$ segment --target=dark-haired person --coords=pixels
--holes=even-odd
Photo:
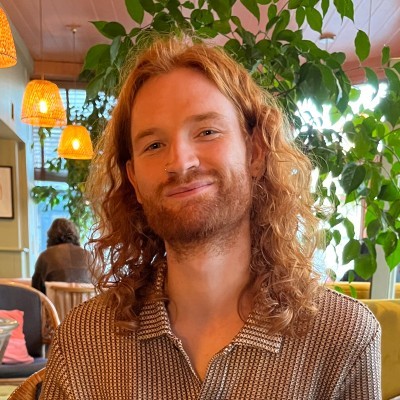
[[[75,224],[70,220],[63,218],[58,218],[53,221],[47,233],[47,249],[40,254],[35,265],[35,270],[32,279],[32,286],[37,289],[46,294],[45,281],[56,281],[69,282],[92,283],[92,276],[89,268],[92,260],[91,254],[80,246],[79,232]]]
[[[102,137],[88,182],[89,198],[98,219],[98,228],[93,237],[96,257],[104,266],[98,285],[103,294],[73,310],[61,324],[54,337],[41,399],[136,399],[273,400],[380,399],[380,327],[371,312],[358,301],[321,287],[311,268],[318,222],[312,212],[313,200],[310,193],[310,161],[292,145],[283,115],[272,96],[259,88],[246,71],[219,48],[175,38],[156,41],[139,55],[129,71],[111,119]]]

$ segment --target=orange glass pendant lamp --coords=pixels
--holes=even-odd
[[[12,34],[10,26],[8,22],[7,17],[4,11],[0,7],[0,68],[5,68],[13,66],[17,63],[16,51]]]
[[[43,80],[32,80],[27,85],[23,96],[21,116],[22,122],[31,125],[43,127],[56,127],[65,126],[67,122],[66,114],[57,85],[49,81],[41,79]]]
[[[93,157],[93,148],[91,140],[89,131],[84,127],[80,125],[76,125],[68,125],[63,131],[61,135],[59,145],[57,150],[59,157],[70,159],[77,159],[81,160],[90,159]]]

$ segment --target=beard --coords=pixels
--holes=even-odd
[[[183,176],[173,176],[165,183],[159,186],[153,197],[142,198],[142,204],[147,221],[151,229],[166,242],[176,248],[186,248],[203,243],[218,242],[222,244],[234,236],[244,220],[249,217],[251,204],[251,179],[249,170],[244,168],[240,170],[236,170],[234,174],[223,174],[215,170],[211,170],[206,173],[195,170]],[[163,204],[162,194],[166,187],[188,184],[198,178],[211,177],[217,186],[217,192],[212,194],[207,193],[198,195],[195,199],[177,202],[176,206],[167,206]]]

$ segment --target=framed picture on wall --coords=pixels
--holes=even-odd
[[[0,166],[0,218],[4,218],[11,219],[14,217],[13,210],[13,198],[12,175],[12,166]]]

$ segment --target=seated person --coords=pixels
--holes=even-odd
[[[35,271],[32,278],[32,286],[37,289],[46,294],[45,281],[56,281],[71,282],[92,283],[90,268],[89,267],[92,259],[89,252],[80,247],[79,234],[76,225],[70,220],[63,218],[59,218],[54,220],[48,231],[47,249],[41,253],[35,265]]]

